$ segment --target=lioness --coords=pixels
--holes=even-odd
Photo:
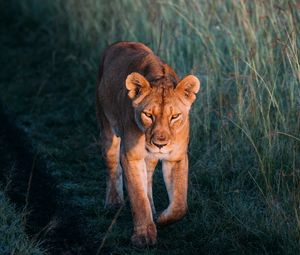
[[[156,244],[157,230],[152,216],[156,214],[152,195],[152,176],[158,160],[162,160],[163,175],[169,198],[169,206],[158,217],[156,221],[160,226],[180,219],[185,215],[187,208],[188,164],[188,157],[187,153],[189,138],[189,110],[200,88],[200,82],[195,76],[189,75],[180,80],[173,70],[142,43],[130,42],[119,42],[112,45],[105,50],[99,70],[97,89],[97,117],[100,124],[103,152],[108,172],[106,200],[106,207],[118,206],[124,202],[122,175],[123,171],[130,201],[134,225],[134,231],[131,239],[133,244],[140,247]]]

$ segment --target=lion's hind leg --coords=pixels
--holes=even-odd
[[[102,114],[101,121],[101,140],[102,144],[101,145],[103,152],[103,157],[106,164],[107,170],[107,180],[106,195],[105,208],[109,209],[119,207],[124,204],[123,186],[122,169],[120,162],[120,143],[121,139],[114,134],[106,118]]]
[[[147,157],[145,160],[147,169],[147,193],[150,204],[151,205],[152,213],[155,217],[156,213],[156,212],[153,199],[152,184],[153,180],[153,174],[156,166],[158,162],[158,159],[154,159],[154,158]]]

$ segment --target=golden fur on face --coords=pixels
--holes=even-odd
[[[181,93],[175,90],[172,84],[164,83],[164,81],[160,81],[160,83],[156,83],[148,88],[149,91],[145,92],[147,95],[143,97],[142,101],[134,105],[135,116],[135,120],[140,129],[145,133],[146,143],[146,148],[148,152],[157,154],[158,158],[163,158],[175,148],[174,143],[180,132],[187,127],[189,119],[188,117],[189,105],[184,104]]]

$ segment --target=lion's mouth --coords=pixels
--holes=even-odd
[[[154,154],[165,155],[165,154],[169,154],[171,151],[170,149],[166,148],[162,147],[164,148],[158,148],[150,145],[146,145],[146,148],[147,152]]]

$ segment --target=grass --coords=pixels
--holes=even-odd
[[[6,15],[1,16],[6,25],[6,33],[0,36],[6,46],[1,49],[3,69],[1,73],[1,98],[17,115],[30,136],[39,153],[48,161],[53,174],[59,181],[59,187],[72,203],[81,208],[83,217],[89,223],[84,228],[91,240],[100,245],[114,216],[103,209],[105,194],[105,169],[101,160],[97,142],[98,134],[95,118],[94,92],[97,68],[102,50],[110,43],[121,40],[132,40],[146,43],[182,76],[189,73],[197,75],[201,81],[201,92],[191,114],[189,213],[184,220],[167,228],[159,229],[159,243],[154,249],[143,251],[137,250],[130,246],[129,239],[132,229],[129,207],[122,211],[104,245],[104,251],[115,253],[179,254],[183,253],[226,254],[295,254],[299,253],[300,199],[300,101],[299,26],[300,18],[298,1],[271,0],[265,1],[204,1],[200,0],[182,1],[103,1],[89,0],[85,1],[63,0],[49,1],[23,0],[5,4]],[[168,202],[160,171],[155,176],[154,196],[157,207],[162,210]]]
[[[22,229],[23,222],[25,215],[22,213],[16,211],[14,207],[10,202],[2,191],[0,191],[0,254],[32,255],[39,255],[44,254],[41,249],[41,245],[33,242],[29,240],[25,233],[23,227]]]

